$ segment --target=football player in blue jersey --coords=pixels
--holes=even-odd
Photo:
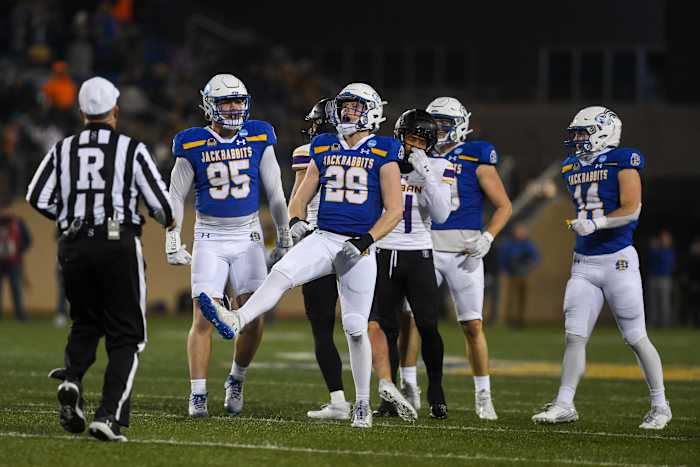
[[[263,284],[243,307],[236,311],[230,311],[215,303],[210,302],[205,293],[200,296],[203,312],[224,337],[231,338],[250,322],[273,307],[288,289],[334,273],[337,279],[343,326],[347,339],[356,394],[351,426],[365,428],[372,426],[372,415],[369,404],[372,357],[368,333],[368,318],[372,303],[377,271],[374,242],[391,232],[402,217],[403,211],[400,176],[398,162],[402,156],[401,143],[394,138],[374,135],[384,120],[383,109],[385,103],[371,86],[363,83],[348,84],[329,104],[329,115],[338,133],[320,134],[312,140],[309,151],[311,157],[304,180],[290,203],[289,210],[292,237],[300,242],[275,265]],[[306,219],[308,205],[319,189],[321,193],[316,230],[307,236],[310,226]]]
[[[537,423],[560,423],[577,421],[578,417],[573,401],[577,386],[584,372],[586,345],[604,302],[607,301],[625,341],[635,354],[650,390],[651,406],[639,427],[643,429],[663,429],[673,416],[665,395],[661,359],[647,336],[645,323],[643,295],[638,256],[633,244],[633,233],[637,225],[641,209],[641,185],[640,172],[644,166],[644,158],[639,150],[620,146],[622,122],[614,112],[604,107],[594,106],[585,108],[578,112],[568,128],[570,139],[564,143],[575,151],[562,163],[562,175],[577,211],[577,218],[567,222],[576,235],[571,277],[567,283],[564,301],[566,347],[563,360],[560,387],[556,398],[531,419]]]
[[[267,269],[261,227],[258,215],[261,184],[266,193],[272,217],[277,227],[277,245],[272,258],[280,258],[292,245],[280,172],[273,146],[276,142],[275,129],[267,122],[249,119],[251,98],[242,82],[231,74],[219,74],[210,79],[202,92],[202,108],[211,125],[183,130],[174,137],[173,152],[176,160],[172,171],[170,189],[176,226],[167,232],[165,246],[168,263],[175,265],[191,265],[191,283],[194,302],[193,322],[188,336],[187,347],[191,384],[188,414],[196,417],[208,415],[206,379],[211,348],[212,325],[201,315],[198,297],[203,292],[216,301],[222,301],[227,282],[235,292],[237,304],[241,306],[262,283],[267,273]],[[237,342],[232,367],[225,383],[225,410],[232,415],[240,414],[243,404],[243,384],[248,368],[262,337],[262,320],[256,319],[251,321]],[[192,258],[180,240],[185,198],[194,185],[196,217]]]
[[[436,147],[435,156],[448,159],[454,166],[456,183],[452,185],[452,212],[444,223],[432,223],[435,268],[439,285],[444,279],[448,285],[456,307],[457,319],[462,327],[469,361],[474,375],[475,395],[475,411],[480,419],[493,420],[498,418],[492,403],[488,359],[488,349],[483,327],[484,272],[482,259],[488,252],[494,239],[508,222],[512,212],[511,202],[496,169],[498,155],[493,145],[486,141],[468,140],[470,114],[457,99],[450,97],[439,97],[432,101],[426,109],[437,121],[439,130],[439,143]],[[485,227],[483,221],[484,202],[486,198],[493,205],[494,211]]]
[[[307,283],[302,286],[305,310],[311,326],[314,343],[315,356],[330,395],[330,402],[322,405],[320,409],[307,411],[308,418],[346,420],[350,418],[351,405],[345,398],[342,376],[342,362],[333,338],[335,323],[338,294],[335,274],[330,274]],[[326,131],[334,131],[330,123],[326,110],[327,105],[333,99],[325,98],[317,102],[305,118],[309,126],[301,132],[309,142],[293,150],[292,157],[292,168],[295,172],[295,181],[291,195],[292,199],[302,182],[311,159],[309,152],[310,141],[317,135]],[[317,192],[307,207],[306,221],[312,225],[316,225],[321,193]]]

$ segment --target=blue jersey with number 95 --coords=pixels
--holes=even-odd
[[[195,207],[198,212],[215,217],[240,217],[256,212],[259,208],[259,193],[260,187],[259,166],[265,147],[276,144],[276,137],[273,127],[267,122],[255,120],[248,120],[233,138],[225,139],[208,127],[191,128],[180,132],[174,138],[172,151],[174,156],[188,159],[194,171]]]
[[[639,150],[628,148],[615,148],[600,154],[589,163],[585,163],[574,156],[568,157],[562,165],[562,176],[576,208],[578,219],[591,219],[604,216],[620,207],[618,173],[624,169],[634,169],[641,171],[644,166],[644,157]],[[580,254],[589,256],[613,253],[633,244],[633,234],[638,222],[634,221],[626,225],[610,229],[601,229],[587,236],[576,236],[575,251]]]

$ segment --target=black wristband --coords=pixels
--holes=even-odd
[[[306,221],[296,216],[289,220],[289,228],[290,228],[295,224],[299,222],[306,222]]]
[[[374,242],[373,237],[368,233],[360,235],[359,237],[354,237],[346,241],[351,243],[363,254]]]

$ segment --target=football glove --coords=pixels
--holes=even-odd
[[[305,220],[301,219],[297,217],[293,217],[289,222],[290,232],[293,244],[297,243],[307,235],[314,230],[314,227]]]
[[[355,258],[365,254],[366,250],[374,243],[374,238],[368,233],[357,237],[354,237],[345,241],[343,246],[342,251],[348,258]]]
[[[594,220],[588,219],[575,219],[567,222],[570,229],[574,231],[577,235],[582,236],[587,236],[595,232],[598,228]]]
[[[474,258],[483,258],[488,252],[494,239],[494,238],[490,232],[486,231],[481,234],[481,235],[474,243],[472,247],[468,249],[467,255]]]
[[[191,256],[186,249],[186,245],[181,245],[180,232],[173,230],[166,230],[165,250],[168,263],[172,265],[187,265],[191,264]]]
[[[408,160],[411,164],[416,172],[420,175],[426,179],[430,177],[432,173],[428,157],[425,151],[417,148],[413,148],[411,153],[408,158]]]

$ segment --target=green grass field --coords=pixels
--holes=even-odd
[[[99,443],[87,435],[73,436],[65,433],[57,422],[56,382],[45,377],[49,369],[62,365],[62,350],[68,330],[53,328],[47,320],[21,325],[5,319],[0,324],[0,466],[54,465],[93,466],[303,465],[307,467],[318,465],[414,465],[583,465],[606,466],[666,465],[700,465],[700,355],[697,351],[699,332],[676,330],[650,334],[661,354],[668,377],[666,387],[675,418],[662,432],[646,432],[636,428],[648,408],[647,389],[633,357],[614,328],[598,328],[589,344],[587,376],[579,387],[576,403],[582,420],[574,424],[544,427],[530,423],[533,411],[556,394],[563,339],[559,327],[525,329],[518,332],[497,328],[487,330],[493,364],[492,391],[500,420],[490,423],[479,421],[473,411],[473,382],[466,370],[460,331],[452,321],[440,324],[446,345],[446,390],[450,412],[449,420],[435,421],[422,409],[414,426],[397,419],[375,418],[372,430],[351,429],[348,422],[308,422],[305,412],[320,405],[328,396],[314,360],[310,329],[305,321],[279,321],[268,327],[262,345],[246,382],[244,415],[234,419],[223,414],[223,382],[230,366],[232,345],[216,337],[210,370],[208,419],[190,419],[186,416],[189,385],[184,341],[190,323],[186,319],[162,318],[149,321],[149,343],[142,357],[134,389],[132,425],[125,433],[131,442],[123,444]],[[102,350],[84,382],[89,415],[98,400],[106,358]],[[346,395],[355,395],[348,364],[345,367]],[[348,349],[340,332],[335,338],[343,354]],[[425,383],[425,373],[418,372],[421,383]]]

